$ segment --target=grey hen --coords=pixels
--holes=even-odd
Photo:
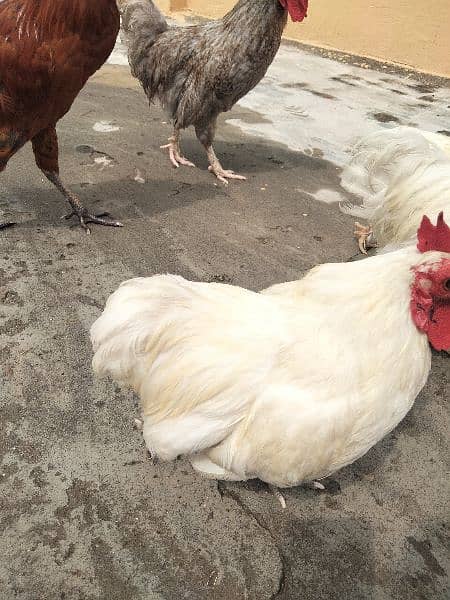
[[[150,102],[157,98],[168,113],[174,125],[174,132],[167,146],[172,164],[177,168],[180,164],[195,166],[182,155],[180,148],[180,130],[193,125],[198,139],[206,151],[210,165],[209,169],[224,183],[229,179],[244,179],[246,178],[222,167],[214,151],[213,144],[218,114],[229,110],[262,79],[278,51],[288,12],[293,20],[300,21],[306,16],[308,0],[241,0],[223,19],[187,27],[170,27],[158,8],[149,0],[128,0],[123,11],[123,26],[129,51],[129,60],[133,75],[139,79]]]

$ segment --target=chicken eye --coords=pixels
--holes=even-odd
[[[445,283],[443,285],[445,290],[450,291],[450,279],[447,279],[447,280],[443,282]]]

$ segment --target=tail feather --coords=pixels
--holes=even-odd
[[[149,339],[158,334],[165,322],[171,318],[170,306],[183,296],[183,281],[182,277],[161,275],[150,278],[137,278],[124,282],[115,293],[109,297],[104,312],[91,327],[91,339],[94,351],[93,366],[94,372],[100,376],[109,375],[117,381],[134,387],[133,383],[140,380],[139,369],[141,358],[146,352],[146,346]]]
[[[361,218],[370,219],[382,203],[387,189],[394,180],[413,176],[417,169],[441,160],[448,160],[450,153],[450,144],[445,136],[419,130],[409,127],[397,127],[392,129],[379,131],[368,136],[359,142],[352,151],[352,157],[343,172],[341,182],[345,189],[363,199],[363,205],[359,206],[348,203],[341,205],[342,212]]]
[[[134,76],[140,79],[145,75],[145,69],[144,64],[148,54],[149,49],[161,34],[169,29],[169,25],[161,12],[154,4],[151,0],[126,0],[125,4],[122,9],[122,27],[124,34],[124,41],[128,48],[128,57],[131,69]]]

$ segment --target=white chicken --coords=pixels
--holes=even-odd
[[[448,219],[450,215],[450,138],[444,135],[420,130],[409,127],[398,127],[374,133],[361,140],[353,149],[351,158],[342,175],[342,186],[349,191],[363,198],[363,206],[357,206],[347,203],[340,206],[343,212],[371,221],[371,226],[364,226],[357,222],[355,232],[361,252],[366,254],[368,248],[377,246],[385,251],[389,251],[400,246],[414,243],[416,232],[424,213],[434,220],[442,209]]]
[[[165,275],[127,280],[109,299],[103,314],[92,326],[91,335],[94,350],[93,371],[132,388],[142,398],[143,436],[150,452],[165,461],[187,454],[194,468],[207,477],[226,480],[260,479],[281,489],[325,477],[362,456],[402,420],[427,380],[431,364],[430,342],[437,349],[450,348],[450,230],[441,217],[436,228],[425,217],[419,232],[419,250],[413,246],[353,263],[320,265],[301,280],[274,286],[260,293],[225,284],[190,282],[178,276]]]

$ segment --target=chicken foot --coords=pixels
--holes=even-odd
[[[218,180],[227,185],[229,184],[228,179],[246,180],[246,177],[238,174],[231,170],[225,170],[222,166],[219,160],[216,155],[212,145],[206,148],[208,158],[210,165],[208,169],[210,172],[214,173]]]
[[[279,502],[280,503],[283,510],[286,509],[286,501],[280,490],[274,485],[270,484],[267,484],[269,489]]]
[[[90,223],[106,226],[119,227],[123,227],[122,223],[113,220],[107,219],[108,213],[102,213],[97,215],[93,215],[88,212],[76,195],[71,192],[62,182],[59,175],[58,154],[58,141],[56,131],[54,126],[50,126],[35,136],[32,140],[32,144],[36,162],[37,165],[50,182],[59,190],[68,201],[72,208],[72,212],[64,218],[68,219],[74,216],[78,217],[81,226],[89,235],[91,231],[88,225]]]
[[[180,145],[180,131],[176,128],[172,137],[168,139],[169,143],[168,144],[160,146],[161,149],[169,149],[169,154],[170,160],[172,164],[175,168],[179,168],[181,165],[186,166],[195,167],[195,164],[190,161],[183,156],[181,152]]]
[[[154,466],[158,464],[159,460],[158,456],[156,453],[152,453],[148,448],[146,444],[145,446],[145,458],[150,460],[151,462]],[[143,420],[139,419],[135,418],[137,419],[134,419],[134,428],[143,435],[144,426],[144,424]]]
[[[371,248],[377,247],[377,243],[374,238],[373,230],[371,226],[365,226],[359,223],[360,222],[355,222],[355,229],[354,234],[358,241],[358,245],[360,250],[362,254],[367,254],[367,250]]]
[[[82,204],[78,197],[68,190],[61,180],[58,174],[53,172],[48,172],[42,171],[45,175],[65,197],[72,207],[72,212],[62,217],[68,220],[74,216],[78,217],[81,226],[88,234],[92,233],[88,225],[91,223],[105,226],[118,227],[123,227],[123,224],[118,221],[108,219],[109,213],[106,212],[95,215],[90,214]]]
[[[271,484],[267,484],[269,489],[272,493],[277,499],[280,503],[282,508],[285,509],[287,505],[286,506],[286,501],[283,495],[280,490],[276,486]],[[318,481],[313,481],[309,484],[312,489],[323,491],[326,489],[324,485]]]
[[[213,148],[213,141],[215,133],[217,116],[207,124],[197,125],[195,126],[196,134],[199,141],[205,149],[210,165],[208,170],[213,173],[217,178],[220,181],[226,185],[228,185],[228,179],[246,180],[246,177],[238,174],[231,170],[225,170],[222,166]]]

